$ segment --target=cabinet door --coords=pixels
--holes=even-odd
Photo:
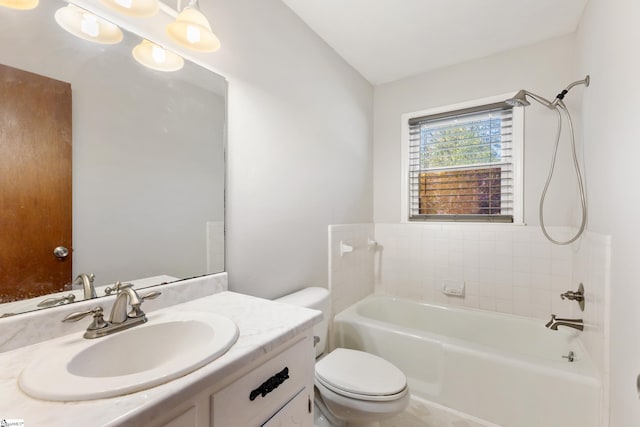
[[[261,427],[293,427],[297,426],[304,427],[309,427],[313,426],[313,414],[312,410],[313,400],[313,390],[309,391],[306,387]]]
[[[212,413],[211,418],[215,427],[252,427],[261,426],[303,390],[313,390],[314,362],[314,349],[310,337],[306,337],[294,345],[213,395]],[[267,385],[274,381],[274,377],[278,377],[286,369],[287,378],[274,387],[268,387],[265,393],[259,392]]]

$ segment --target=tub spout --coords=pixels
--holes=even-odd
[[[557,330],[558,326],[564,326],[573,328],[582,331],[584,328],[583,319],[556,318],[556,314],[551,314],[551,320],[544,326],[553,330]]]

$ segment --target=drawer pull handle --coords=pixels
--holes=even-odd
[[[256,397],[260,395],[264,397],[269,393],[275,389],[286,380],[289,378],[289,370],[287,366],[283,370],[273,376],[263,383],[257,388],[251,392],[249,397],[252,402]]]

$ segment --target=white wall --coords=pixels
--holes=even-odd
[[[569,83],[582,78],[576,71],[575,39],[572,35],[441,69],[375,87],[374,122],[374,222],[400,222],[401,189],[401,114],[459,103],[506,93],[513,93],[523,88],[547,98],[552,98]],[[525,111],[525,223],[537,224],[538,198],[544,185],[551,157],[556,127],[555,113],[533,102]],[[558,165],[546,203],[545,225],[573,225],[576,212],[575,195],[575,181],[568,153],[568,139],[564,139],[557,164]],[[576,117],[576,99],[580,99],[582,89],[576,88],[566,98],[571,105],[572,112]]]
[[[327,225],[334,223],[371,222],[372,213],[372,87],[309,29],[279,0],[214,0],[200,2],[202,10],[211,18],[223,45],[213,61],[229,82],[229,119],[227,203],[227,265],[230,289],[259,296],[276,297],[306,285],[327,285]]]
[[[166,82],[136,64],[115,71],[112,67],[96,67],[87,71],[86,77],[73,80],[73,135],[73,219],[74,275],[90,272],[96,274],[96,285],[113,283],[118,280],[126,281],[162,274],[183,278],[207,273],[207,221],[223,221],[223,201],[225,98],[182,81]],[[125,78],[131,85],[116,84]],[[104,83],[96,86],[95,79]]]
[[[638,72],[640,65],[637,51],[640,29],[637,22],[640,15],[640,3],[634,0],[590,0],[578,31],[579,68],[581,73],[589,72],[593,81],[584,98],[584,119],[585,149],[589,187],[590,229],[612,235],[610,312],[611,320],[610,340],[611,398],[611,426],[616,427],[636,426],[640,419],[640,403],[635,381],[640,371],[640,341],[637,336],[640,323],[640,287],[638,283],[638,255],[640,251],[640,203],[637,198],[636,186],[640,179],[638,164],[640,153],[637,125],[640,109],[635,97],[640,91]]]

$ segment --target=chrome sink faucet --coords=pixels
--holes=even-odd
[[[95,278],[95,274],[89,274],[81,273],[76,277],[72,283],[72,285],[81,284],[83,287],[84,295],[84,299],[89,299],[96,298],[97,296],[93,283]]]
[[[103,317],[103,309],[99,306],[86,311],[72,313],[66,316],[62,321],[65,322],[75,322],[89,315],[93,315],[93,320],[85,332],[84,337],[90,339],[102,337],[116,332],[121,331],[146,322],[147,318],[141,307],[142,302],[146,299],[152,299],[162,294],[158,291],[153,291],[143,296],[139,296],[133,288],[132,284],[123,284],[117,281],[115,288],[117,295],[112,308],[109,321],[105,321]],[[132,310],[127,313],[129,304]]]
[[[584,328],[583,319],[556,318],[556,314],[551,314],[551,320],[544,326],[553,330],[557,330],[558,326],[564,326],[576,329],[582,331]]]

